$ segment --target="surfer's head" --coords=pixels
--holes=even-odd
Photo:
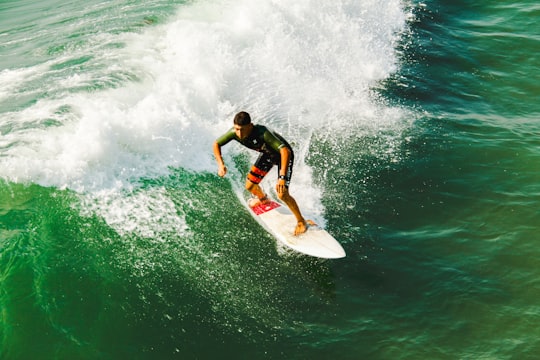
[[[251,123],[251,118],[248,112],[243,111],[238,113],[237,113],[234,118],[234,124],[237,125],[247,125]]]
[[[250,115],[246,112],[243,111],[236,114],[234,118],[234,130],[238,138],[242,140],[246,138],[251,132],[253,128],[251,121]]]

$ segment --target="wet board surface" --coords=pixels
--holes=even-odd
[[[274,201],[270,201],[269,203],[257,205],[253,207],[248,207],[255,218],[260,224],[282,244],[298,252],[315,257],[331,259],[336,258],[342,258],[346,256],[345,251],[336,239],[323,229],[316,225],[309,226],[307,232],[297,236],[294,235],[294,230],[296,226],[296,219],[287,207],[280,204]]]

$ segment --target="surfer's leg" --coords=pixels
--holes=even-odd
[[[271,159],[265,154],[261,154],[255,163],[251,168],[247,176],[246,185],[245,185],[247,190],[256,197],[260,200],[256,202],[250,206],[255,206],[261,203],[264,203],[269,201],[266,195],[262,189],[259,184],[264,178],[273,166]]]
[[[302,215],[296,201],[289,193],[288,188],[286,191],[278,195],[279,199],[283,201],[289,208],[295,217],[297,221],[297,225],[293,234],[297,235],[301,234],[307,231],[308,225],[306,221]]]
[[[302,215],[298,205],[296,201],[290,194],[288,189],[290,184],[291,179],[293,170],[294,158],[294,153],[290,149],[290,155],[285,174],[285,191],[281,193],[278,192],[279,199],[283,201],[289,208],[296,218],[297,222],[297,225],[293,234],[297,235],[301,234],[307,231],[308,224]],[[278,163],[278,174],[282,173],[281,172],[281,163]]]
[[[267,197],[267,196],[259,185],[254,183],[248,179],[246,182],[245,186],[248,191],[257,198],[257,201],[251,202],[250,201],[250,206],[253,207],[261,203],[265,203],[269,201]]]

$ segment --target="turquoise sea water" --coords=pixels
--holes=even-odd
[[[425,1],[225,0],[199,1],[0,1],[0,359],[535,359],[540,357],[540,251],[537,245],[540,219],[540,78],[538,18],[540,7],[536,2]],[[295,147],[296,163],[291,189],[305,213],[322,224],[343,244],[348,257],[328,262],[284,251],[253,221],[240,202],[244,174],[254,155],[232,144],[224,149],[230,172],[226,180],[217,177],[211,142],[230,126],[234,112],[247,109],[255,119],[282,133]],[[264,185],[270,192],[274,182],[270,179]]]

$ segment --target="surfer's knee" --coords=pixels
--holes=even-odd
[[[247,190],[251,192],[254,188],[257,185],[250,181],[248,179],[245,184],[246,191]]]
[[[281,200],[285,202],[287,202],[287,201],[290,197],[290,196],[287,190],[283,192],[277,194],[279,200]]]

